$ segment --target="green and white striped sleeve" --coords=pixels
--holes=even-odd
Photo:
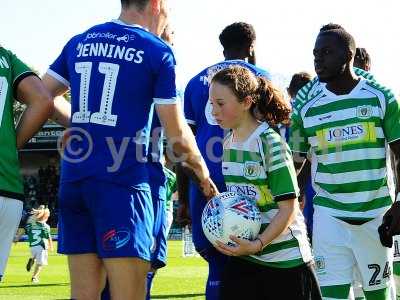
[[[400,139],[400,102],[396,98],[393,93],[389,90],[384,93],[386,102],[386,109],[385,114],[383,120],[383,128],[385,136],[389,144],[390,143]]]
[[[292,199],[297,197],[299,193],[295,168],[294,167],[290,148],[278,134],[273,133],[271,134],[266,134],[261,137],[264,146],[265,158],[265,163],[267,175],[267,183],[275,202]]]

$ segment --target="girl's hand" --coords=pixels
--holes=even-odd
[[[234,246],[229,246],[219,241],[217,241],[217,245],[215,245],[215,248],[222,253],[228,256],[235,256],[252,255],[257,253],[262,250],[262,246],[260,241],[258,239],[251,241],[245,239],[241,239],[234,236],[230,236],[230,239],[236,243],[238,245]]]

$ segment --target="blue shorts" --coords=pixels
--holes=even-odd
[[[150,261],[153,240],[152,233],[154,218],[150,189],[147,183],[138,184],[130,187],[92,178],[74,182],[64,182],[60,183],[59,200],[59,233],[61,243],[58,243],[58,252],[64,254],[75,254],[96,253],[100,258],[135,257]]]
[[[151,260],[152,268],[156,269],[164,267],[166,265],[167,253],[167,227],[166,206],[165,208],[166,200],[166,191],[165,184],[151,184],[151,193],[153,202],[154,218],[153,235],[155,242],[152,249],[152,255]]]
[[[192,181],[190,184],[189,198],[190,204],[190,212],[192,223],[192,237],[196,250],[200,255],[205,256],[208,254],[204,253],[210,250],[210,249],[214,249],[213,245],[210,243],[204,234],[202,227],[201,219],[203,211],[207,201],[200,190],[198,188]],[[220,193],[226,191],[226,187],[225,183],[219,183],[215,182]]]

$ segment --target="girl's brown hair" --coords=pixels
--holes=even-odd
[[[288,123],[291,110],[290,105],[285,99],[282,93],[266,78],[257,76],[248,69],[238,65],[234,65],[220,71],[213,76],[211,82],[217,82],[223,85],[228,86],[239,100],[239,102],[243,102],[246,97],[250,96],[253,102],[250,111],[254,117],[262,121],[266,121],[269,125],[274,126],[280,123]]]

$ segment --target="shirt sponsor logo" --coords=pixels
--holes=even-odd
[[[351,144],[366,142],[376,142],[376,131],[374,122],[365,122],[361,123],[352,124],[345,126],[330,128],[319,130],[316,133],[321,148],[340,145]]]
[[[117,229],[111,229],[104,234],[102,240],[103,249],[107,251],[110,251],[115,250],[121,248],[127,244],[130,241],[131,237],[131,233],[126,229],[115,230]]]
[[[328,132],[327,139],[328,142],[335,141],[343,141],[357,139],[364,135],[365,134],[364,129],[362,125],[354,125],[350,126],[339,128],[330,129]]]
[[[246,185],[232,184],[228,184],[227,186],[227,190],[230,192],[234,192],[239,194],[248,196],[252,198],[259,199],[260,196],[258,192],[256,187],[252,185]]]
[[[91,39],[101,38],[104,39],[116,40],[119,42],[124,42],[126,43],[135,38],[134,35],[124,34],[126,35],[119,36],[116,34],[115,34],[108,32],[92,32],[87,34],[85,38],[85,41]]]

